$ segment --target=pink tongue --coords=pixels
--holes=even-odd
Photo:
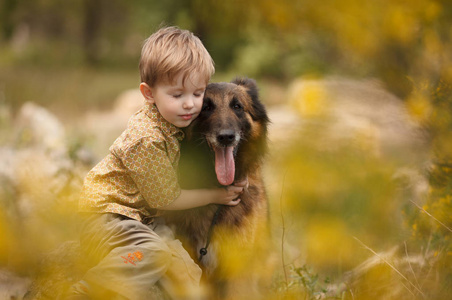
[[[233,147],[228,147],[224,148],[219,146],[215,151],[215,168],[218,180],[220,184],[225,186],[232,184],[234,180],[235,170],[235,165],[233,157]]]

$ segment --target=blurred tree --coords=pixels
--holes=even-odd
[[[219,71],[226,71],[231,64],[236,54],[234,50],[245,41],[245,37],[250,33],[247,30],[248,25],[252,20],[252,7],[246,2],[236,0],[230,1],[214,1],[186,0],[186,8],[192,20],[192,28],[189,28],[202,39],[206,47],[213,57]]]
[[[90,64],[94,64],[98,62],[99,56],[99,47],[100,31],[102,22],[103,14],[103,9],[102,0],[83,0],[84,17],[83,40],[84,50],[87,62]]]
[[[8,41],[11,39],[16,23],[15,25],[14,18],[14,13],[18,3],[18,0],[4,0],[2,7],[0,11],[0,22],[2,30],[2,36],[4,40]]]

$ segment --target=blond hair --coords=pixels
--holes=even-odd
[[[210,55],[198,37],[189,31],[180,29],[177,27],[165,27],[160,29],[145,40],[142,50],[140,62],[139,66],[141,78],[141,82],[147,83],[151,87],[160,82],[172,83],[179,74],[183,74],[183,83],[186,78],[195,74],[201,79],[205,79],[206,83],[209,81],[215,70],[213,61]]]

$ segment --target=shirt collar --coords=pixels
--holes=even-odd
[[[179,141],[183,139],[184,138],[184,134],[182,130],[166,120],[163,117],[158,110],[155,104],[151,104],[146,103],[147,108],[149,109],[145,113],[155,122],[157,126],[163,130],[167,135],[172,136],[174,135]]]

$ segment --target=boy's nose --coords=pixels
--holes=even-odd
[[[186,101],[184,101],[183,107],[186,109],[190,109],[194,107],[194,99],[193,101],[192,97],[188,97]]]

